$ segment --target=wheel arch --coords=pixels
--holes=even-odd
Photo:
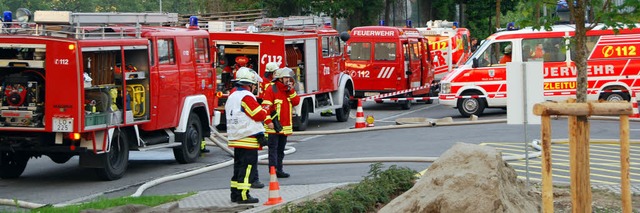
[[[341,73],[341,74],[339,78],[339,86],[337,92],[334,92],[331,94],[334,101],[334,105],[337,108],[341,107],[343,103],[342,102],[342,98],[346,89],[350,89],[349,90],[351,94],[349,94],[350,97],[354,96],[354,83],[350,75],[344,74],[346,73]]]
[[[206,96],[202,95],[197,95],[195,96],[191,96],[186,98],[184,102],[180,116],[178,125],[175,130],[176,133],[185,133],[190,113],[193,112],[197,114],[201,122],[203,130],[203,136],[210,136],[210,125],[209,118],[210,118]]]

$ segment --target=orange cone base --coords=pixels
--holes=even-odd
[[[281,197],[277,197],[279,198],[269,198],[267,202],[264,203],[264,205],[273,205],[281,203],[283,201]]]

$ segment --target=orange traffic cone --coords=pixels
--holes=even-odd
[[[274,166],[270,166],[270,177],[269,192],[269,196],[268,201],[263,205],[274,205],[282,202],[283,201],[279,194],[279,184],[277,181],[276,171]]]
[[[364,115],[362,107],[362,100],[360,99],[358,99],[358,103],[357,107],[356,118],[355,128],[365,128],[366,126]]]
[[[636,92],[632,90],[631,93],[632,97],[630,101],[632,102],[632,104],[633,110],[632,108],[633,114],[628,117],[635,118],[640,118],[640,113],[638,107],[638,101],[636,96]]]

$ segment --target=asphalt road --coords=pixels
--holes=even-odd
[[[0,180],[0,198],[17,199],[31,202],[52,204],[77,202],[98,196],[114,197],[132,195],[140,184],[159,177],[218,163],[231,159],[231,157],[216,147],[209,147],[212,152],[205,155],[196,163],[184,165],[176,163],[170,150],[143,152],[131,152],[130,163],[125,177],[119,180],[106,182],[99,181],[92,170],[79,168],[76,157],[64,164],[55,164],[46,157],[31,160],[21,178],[13,180]],[[477,144],[486,143],[521,143],[524,151],[525,136],[524,125],[508,125],[504,123],[454,126],[443,126],[360,132],[360,133],[315,136],[290,136],[290,145],[296,148],[296,152],[287,156],[285,160],[348,158],[350,157],[437,157],[457,142]],[[370,162],[357,164],[309,165],[284,166],[293,177],[279,179],[279,185],[355,182],[362,180],[369,170]],[[397,118],[419,117],[434,118],[452,117],[456,121],[465,121],[456,110],[436,104],[414,104],[410,110],[401,110],[396,104],[379,104],[367,102],[364,106],[364,115],[373,115],[376,119],[375,126],[394,125]],[[159,185],[145,191],[144,195],[159,195],[228,188],[232,170],[231,166],[217,170]],[[352,117],[348,122],[340,123],[333,117],[322,117],[312,114],[308,131],[347,129],[354,126],[356,109],[351,110]],[[592,120],[591,125],[591,138],[619,138],[617,121]],[[567,119],[552,120],[553,138],[567,138]],[[489,109],[479,120],[506,118],[505,110]],[[405,166],[418,171],[426,169],[429,163],[385,163],[386,166],[392,165]],[[539,137],[540,125],[528,125],[526,142]],[[268,183],[268,171],[266,165],[259,165],[259,171],[262,182]],[[640,128],[640,123],[631,123],[631,139],[638,139],[637,133]]]

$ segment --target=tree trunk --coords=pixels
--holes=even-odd
[[[497,0],[496,5],[496,18],[495,27],[496,29],[500,28],[500,10],[501,0]]]
[[[574,135],[576,140],[570,143],[571,169],[576,171],[571,173],[571,187],[573,212],[592,212],[591,204],[592,200],[590,180],[589,143],[589,122],[587,116],[577,116],[575,120],[575,129],[568,134]],[[576,99],[578,103],[585,103],[586,99],[588,82],[587,79],[587,64],[586,60],[587,56],[585,16],[587,4],[587,0],[576,0],[574,5],[569,0],[568,4],[576,26],[574,39],[576,52],[575,65],[578,71],[576,79],[577,83]]]

